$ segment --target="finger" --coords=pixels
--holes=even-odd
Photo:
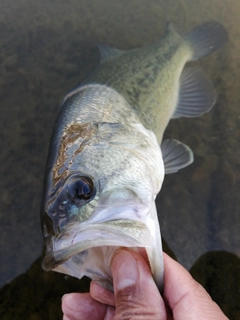
[[[165,285],[164,290],[164,298],[169,306],[173,313],[173,318],[177,320],[199,319],[210,320],[226,320],[227,318],[223,313],[219,307],[211,298],[204,288],[200,284],[195,281],[187,270],[174,260],[168,256],[169,255],[164,254],[164,258],[165,274],[164,281]]]
[[[105,316],[107,313],[107,306],[100,303],[92,298],[89,293],[72,293],[70,294],[65,294],[62,298],[62,310],[64,315],[63,318],[65,320],[83,320],[87,319],[96,320],[104,320]]]
[[[113,320],[114,318],[115,312],[115,308],[111,306],[107,306],[107,311],[105,315],[104,320]]]
[[[104,304],[110,305],[111,306],[115,306],[115,300],[114,293],[102,287],[100,284],[95,281],[91,281],[90,286],[90,295],[96,300]],[[144,248],[139,248],[139,253],[144,259],[147,263],[148,265],[149,263],[146,251]],[[126,248],[125,249],[126,251],[130,251],[133,255],[136,253],[134,253],[130,250]]]
[[[113,278],[114,289],[116,305],[115,318],[113,319],[130,319],[132,320],[141,318],[142,320],[147,319],[153,319],[166,320],[166,312],[164,302],[153,279],[149,267],[144,259],[138,253],[124,250],[117,250],[112,260],[111,267]]]
[[[102,287],[101,285],[94,281],[91,281],[90,286],[90,294],[92,298],[104,304],[106,304],[110,306],[115,306],[115,300],[114,293]]]

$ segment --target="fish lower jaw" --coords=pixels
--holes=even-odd
[[[67,260],[52,268],[52,271],[63,273],[80,279],[84,276],[86,276],[95,281],[108,290],[113,291],[113,284],[111,268],[111,261],[114,254],[119,248],[125,248],[122,246],[100,246],[98,247],[93,247],[77,253],[71,257]],[[129,247],[127,248],[139,253],[143,256],[145,260],[148,260],[147,256],[147,252],[145,248],[139,247]],[[44,260],[42,265],[45,270],[49,270],[47,266],[48,261],[47,256]]]
[[[103,286],[109,289],[112,289],[112,277],[110,265],[114,252],[121,247],[127,247],[137,252],[144,252],[153,246],[154,240],[147,226],[140,222],[126,220],[124,221],[112,221],[107,223],[82,226],[79,229],[73,228],[67,232],[65,236],[59,239],[53,238],[51,248],[48,247],[46,255],[42,263],[43,269],[47,271],[51,270],[67,274],[80,279],[85,275],[98,282]],[[142,248],[146,248],[144,251]]]

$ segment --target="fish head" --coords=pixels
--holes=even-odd
[[[66,127],[62,136],[54,161],[49,169],[43,202],[41,219],[46,248],[46,254],[42,264],[44,269],[57,271],[81,278],[85,275],[99,282],[102,286],[112,289],[112,277],[110,265],[113,254],[120,247],[129,247],[136,251],[145,248],[153,271],[156,252],[161,255],[161,243],[159,227],[155,204],[155,198],[161,187],[164,176],[164,167],[160,148],[153,133],[147,130],[140,124],[102,123],[89,123],[87,124],[72,124]]]

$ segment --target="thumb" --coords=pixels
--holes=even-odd
[[[131,319],[153,319],[166,320],[166,312],[164,303],[162,298],[152,277],[149,267],[144,259],[137,253],[124,250],[117,250],[112,260],[111,267],[112,272],[116,307],[115,316],[114,320]]]

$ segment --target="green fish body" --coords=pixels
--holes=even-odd
[[[136,112],[140,119],[142,124],[148,129],[154,132],[160,144],[164,131],[170,119],[180,117],[197,117],[210,110],[216,101],[215,94],[211,83],[201,70],[194,68],[184,67],[188,61],[196,60],[201,57],[210,54],[223,45],[227,38],[227,34],[223,26],[217,22],[211,21],[199,26],[190,33],[183,36],[179,35],[174,29],[171,23],[168,24],[164,37],[158,42],[147,47],[123,51],[107,47],[99,46],[100,50],[101,60],[99,68],[82,83],[93,83],[104,84],[115,89],[124,96]]]

